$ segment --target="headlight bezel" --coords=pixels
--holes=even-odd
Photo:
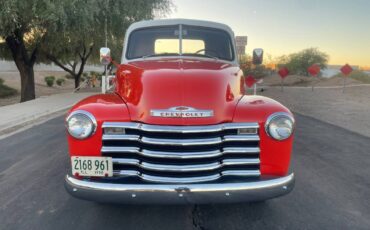
[[[97,129],[97,123],[96,119],[91,113],[84,110],[76,110],[69,114],[66,119],[66,128],[68,133],[74,138],[79,140],[83,140],[88,138],[95,134],[95,133]],[[69,128],[69,123],[70,119],[77,115],[81,115],[84,116],[90,120],[92,125],[92,130],[89,134],[89,135],[82,137],[77,136],[72,133]]]
[[[294,117],[290,114],[286,112],[278,112],[271,114],[266,121],[265,126],[265,131],[268,136],[274,140],[279,141],[283,141],[288,139],[293,135],[295,128],[295,121]],[[273,136],[270,132],[270,126],[273,121],[278,118],[282,118],[280,117],[284,117],[288,119],[292,122],[292,129],[290,134],[288,137],[280,139]]]

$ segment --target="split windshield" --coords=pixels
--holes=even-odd
[[[178,26],[153,27],[135,30],[130,34],[126,56],[127,59],[131,59],[166,56],[188,56],[205,57],[230,61],[234,60],[234,53],[230,35],[225,31],[217,29],[193,26],[177,25]]]

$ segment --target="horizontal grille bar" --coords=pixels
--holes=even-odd
[[[222,139],[219,137],[214,138],[194,139],[166,139],[152,138],[142,137],[141,142],[146,144],[157,145],[162,145],[181,146],[190,146],[209,145],[213,145],[222,143]]]
[[[123,177],[139,177],[145,181],[163,183],[196,183],[214,181],[219,179],[223,176],[239,176],[252,177],[256,177],[260,176],[260,171],[258,170],[231,170],[223,171],[220,173],[205,176],[189,177],[170,177],[154,176],[141,173],[139,171],[131,170],[117,170],[115,171],[114,172],[114,176]]]
[[[167,139],[155,138],[141,137],[141,139],[139,135],[126,135],[128,134],[120,135],[107,135],[103,135],[103,140],[113,140],[134,141],[138,141],[145,144],[160,145],[184,146],[188,146],[209,145],[220,144],[224,142],[241,141],[259,141],[259,135],[227,135],[222,138],[220,137],[210,138],[188,139]]]
[[[243,158],[239,159],[236,158],[232,159],[225,159],[220,162],[213,162],[205,164],[178,165],[164,164],[155,164],[141,161],[136,159],[118,158],[113,158],[113,164],[128,165],[133,165],[145,169],[155,171],[179,172],[191,172],[208,171],[218,169],[225,166],[229,166],[252,165],[258,165],[261,161],[257,158],[247,159]]]
[[[258,129],[259,127],[258,123],[228,123],[216,125],[198,126],[172,126],[152,125],[130,122],[104,122],[102,128],[119,128],[134,129],[149,132],[153,132],[176,133],[199,133],[220,132],[225,130],[234,129],[243,129],[247,128],[252,129]]]
[[[157,158],[182,159],[188,159],[209,158],[222,156],[228,154],[233,154],[237,153],[244,154],[258,154],[260,151],[259,147],[242,147],[244,148],[236,147],[224,148],[223,151],[217,150],[209,151],[187,152],[173,152],[155,151],[137,148],[138,147],[125,147],[107,146],[103,146],[101,150],[102,153],[128,153],[137,154],[143,156]]]

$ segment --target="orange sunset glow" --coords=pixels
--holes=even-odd
[[[370,7],[370,1],[355,1],[333,0],[322,1],[314,0],[310,1],[274,0],[257,1],[247,0],[232,0],[228,1],[216,0],[175,0],[176,9],[169,17],[174,18],[189,18],[216,21],[227,24],[234,30],[235,34],[248,36],[247,52],[251,53],[252,48],[264,48],[266,53],[276,57],[288,54],[312,47],[316,47],[330,56],[329,64],[338,65],[346,63],[359,66],[368,70],[370,66],[370,36],[368,14]]]

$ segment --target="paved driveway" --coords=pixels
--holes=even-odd
[[[105,205],[74,199],[64,191],[63,182],[68,163],[67,148],[62,116],[0,141],[0,229],[106,229],[223,229],[370,229],[370,139],[335,126],[307,117],[296,115],[298,124],[294,149],[293,168],[296,174],[296,186],[292,193],[284,197],[268,201],[264,203],[223,205],[189,206],[139,206]]]

